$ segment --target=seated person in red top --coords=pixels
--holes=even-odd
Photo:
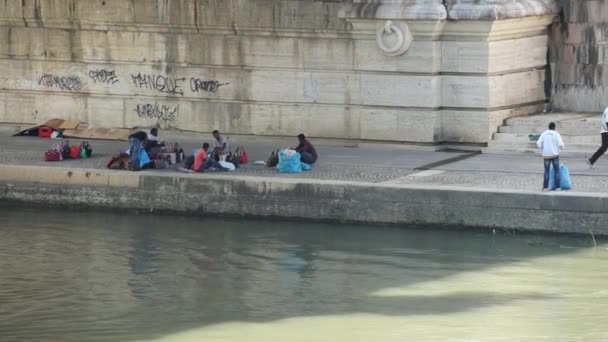
[[[202,172],[212,168],[221,171],[226,171],[229,170],[223,167],[216,161],[212,158],[208,158],[206,151],[209,147],[209,143],[204,143],[201,149],[198,150],[194,156],[194,162],[192,165],[192,170],[198,172]]]
[[[295,149],[301,156],[301,162],[312,165],[317,161],[318,156],[316,150],[312,144],[307,140],[304,134],[299,134],[297,137],[299,141],[299,145]]]

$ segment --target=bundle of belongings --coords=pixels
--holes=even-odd
[[[280,173],[298,173],[311,170],[313,164],[317,163],[318,155],[316,150],[310,141],[306,137],[303,133],[297,136],[299,144],[296,147],[273,151],[266,163],[266,166],[271,167],[276,167]]]
[[[46,151],[44,157],[45,161],[61,161],[66,159],[70,159],[89,158],[92,156],[92,149],[88,142],[84,141],[79,145],[70,145],[68,139],[60,142],[53,144],[50,149]]]
[[[184,159],[184,152],[178,143],[164,143],[151,147],[146,143],[139,150],[139,166],[138,168],[131,163],[130,149],[113,156],[106,165],[108,169],[121,170],[146,169],[162,169],[167,168],[171,165],[179,163]]]
[[[171,165],[179,163],[184,159],[184,152],[178,143],[166,143],[164,142],[156,146],[152,147],[148,147],[149,140],[145,148],[154,164],[154,168],[160,169],[161,168],[165,168]]]
[[[276,166],[280,173],[299,173],[303,171],[307,171],[311,170],[311,165],[301,161],[301,155],[294,150],[286,148],[278,152],[277,155],[278,162]]]
[[[110,159],[106,165],[107,169],[122,170],[134,170],[156,168],[145,149],[139,149],[139,159],[138,167],[133,167],[132,163],[132,158],[130,154],[130,149],[124,152],[114,156]]]

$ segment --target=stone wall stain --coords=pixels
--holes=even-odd
[[[603,110],[608,104],[608,75],[605,71],[605,66],[608,62],[608,0],[558,0],[561,10],[558,20],[550,27],[549,58],[552,82],[551,93],[551,101],[554,108],[561,111],[594,112]]]

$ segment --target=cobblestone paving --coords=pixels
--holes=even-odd
[[[369,183],[406,184],[418,184],[442,186],[455,186],[527,190],[540,190],[542,183],[542,175],[539,171],[536,163],[529,166],[521,160],[514,159],[514,163],[519,163],[518,171],[535,170],[530,172],[501,172],[489,168],[495,161],[492,156],[483,155],[469,159],[466,165],[450,164],[438,167],[447,169],[442,174],[430,173],[421,177],[411,177],[417,172],[412,165],[408,166],[389,164],[395,160],[393,156],[399,155],[405,158],[422,158],[419,162],[422,166],[425,162],[421,156],[416,154],[400,151],[388,155],[387,159],[370,159],[378,152],[361,150],[354,152],[351,148],[350,152],[357,154],[352,156],[360,159],[323,158],[311,171],[298,174],[279,174],[276,169],[250,164],[245,165],[233,173],[216,173],[228,177],[236,175],[349,181]],[[91,159],[68,160],[60,162],[43,162],[43,154],[49,143],[36,140],[16,140],[5,137],[0,140],[0,163],[4,164],[96,169],[104,169],[106,163],[114,152],[124,147],[125,142],[97,142],[98,148]],[[572,173],[573,190],[581,192],[608,192],[608,170],[596,170],[582,174],[579,170]],[[428,152],[429,162],[438,158],[446,158],[452,157],[432,152]],[[149,171],[152,172],[180,172],[175,169]],[[386,166],[377,160],[387,160]],[[501,156],[499,161],[506,163]],[[266,146],[261,151],[269,150]]]
[[[264,166],[254,165],[250,163],[238,168],[235,172],[227,173],[217,173],[215,174],[229,176],[235,174],[241,175],[256,176],[332,180],[351,181],[371,183],[383,182],[406,176],[415,171],[410,169],[391,167],[371,167],[331,164],[321,162],[310,171],[298,174],[281,174],[277,172],[275,168],[268,168]],[[46,162],[42,160],[42,152],[29,150],[21,151],[12,149],[2,148],[0,151],[0,163],[5,164],[62,167],[66,167],[94,169],[104,169],[107,161],[111,158],[112,153],[105,153],[94,155],[93,158],[87,159],[66,160],[58,162]],[[174,168],[166,170],[160,170],[157,172],[180,172]]]
[[[542,174],[538,173],[511,173],[489,172],[477,172],[447,171],[447,172],[426,177],[404,177],[390,181],[390,183],[399,184],[426,184],[430,185],[434,184],[446,186],[462,186],[467,187],[490,188],[528,190],[540,190],[542,187]],[[608,192],[608,177],[595,175],[571,175],[572,189],[578,192],[593,192],[595,193]]]

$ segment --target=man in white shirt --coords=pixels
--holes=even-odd
[[[214,140],[213,144],[214,154],[217,162],[218,160],[219,162],[219,155],[223,155],[227,156],[231,154],[231,149],[230,144],[227,138],[221,136],[218,130],[214,130],[212,133]]]
[[[601,133],[602,143],[600,147],[591,158],[586,162],[591,168],[595,163],[608,149],[608,108],[606,108],[603,113],[602,116],[601,129]]]
[[[555,122],[550,122],[548,131],[544,131],[537,142],[537,146],[542,150],[542,154],[544,161],[544,167],[543,190],[544,191],[548,190],[550,169],[552,165],[554,171],[555,189],[553,190],[560,190],[560,184],[559,169],[560,165],[559,160],[559,155],[564,145],[561,135],[555,130],[556,126]]]

